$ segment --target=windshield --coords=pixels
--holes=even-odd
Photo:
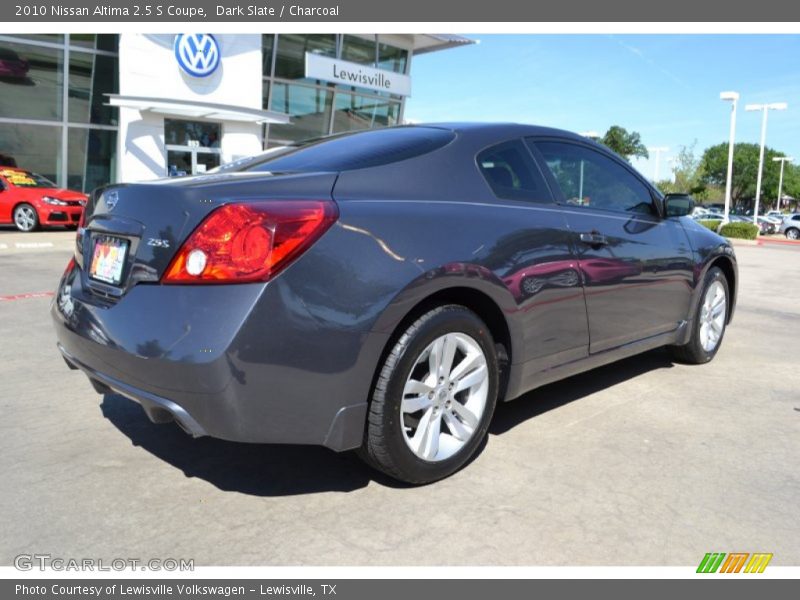
[[[17,187],[36,188],[57,188],[56,184],[45,177],[36,173],[18,170],[4,169],[6,170],[0,170],[0,174],[11,184]]]

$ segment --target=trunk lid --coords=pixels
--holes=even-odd
[[[113,185],[97,190],[89,203],[84,228],[78,233],[76,258],[84,272],[85,281],[92,290],[110,299],[123,295],[127,289],[138,283],[158,282],[182,244],[208,214],[221,205],[233,202],[280,199],[296,199],[300,200],[329,199],[336,179],[336,173],[275,174],[264,172],[235,172],[213,174],[143,183]],[[124,248],[125,256],[119,283],[113,284],[88,276],[97,243],[109,243]]]

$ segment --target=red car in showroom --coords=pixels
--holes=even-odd
[[[80,192],[60,188],[54,183],[41,175],[17,168],[0,167],[0,224],[13,223],[20,231],[27,232],[35,230],[41,226],[77,226],[80,220],[88,197]]]

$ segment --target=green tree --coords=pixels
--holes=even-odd
[[[737,143],[734,147],[734,153],[731,196],[733,204],[746,199],[754,199],[758,172],[760,146],[750,143]],[[724,142],[708,148],[704,153],[701,165],[703,172],[702,179],[706,184],[718,186],[724,189],[727,177],[728,143]],[[783,156],[772,148],[766,147],[765,152],[761,194],[761,206],[764,207],[775,204],[778,189],[779,171],[779,163],[773,161],[772,157]],[[794,170],[787,167],[784,177],[784,194],[795,188]]]
[[[641,136],[637,131],[629,132],[624,128],[617,125],[612,125],[605,134],[599,141],[624,158],[629,161],[632,157],[649,158],[648,152],[641,140]]]
[[[674,160],[674,180],[665,180],[656,184],[665,193],[690,193],[697,199],[703,199],[707,194],[707,186],[703,179],[703,169],[702,158],[697,156],[695,152],[697,142],[696,140],[689,146],[681,146]]]
[[[785,168],[783,186],[783,195],[784,197],[788,196],[796,199],[800,198],[800,165],[797,165],[786,163]]]

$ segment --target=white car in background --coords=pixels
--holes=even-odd
[[[800,213],[793,213],[795,214],[785,215],[778,231],[783,234],[789,239],[796,240],[800,239]]]

